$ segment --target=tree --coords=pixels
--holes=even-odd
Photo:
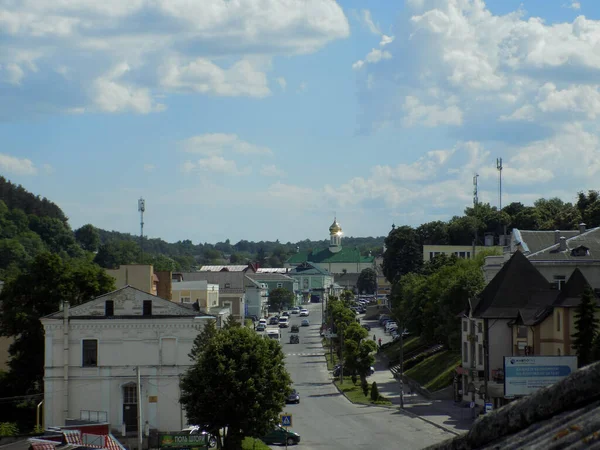
[[[184,375],[181,382],[181,401],[190,423],[205,424],[210,433],[218,437],[221,429],[225,429],[223,449],[239,450],[244,436],[259,437],[265,435],[279,419],[279,415],[291,390],[291,378],[285,368],[284,357],[280,344],[276,340],[265,339],[250,329],[243,327],[236,327],[218,330],[202,344],[201,348],[191,350],[196,356],[194,364]]]
[[[375,402],[379,400],[379,393],[377,385],[375,381],[372,383],[371,392],[371,399],[374,403]]]
[[[440,221],[433,221],[420,225],[416,230],[420,245],[445,245],[449,244],[448,225],[446,222]]]
[[[256,259],[258,264],[259,264],[259,267],[265,267],[267,261],[266,254],[266,253],[263,247],[260,247],[258,250]]]
[[[404,226],[393,229],[385,240],[386,247],[386,251],[383,256],[383,273],[388,281],[393,282],[398,278],[410,272],[414,272],[418,270],[422,263],[422,250],[418,243],[418,237],[414,229],[408,226]]]
[[[94,226],[90,224],[86,224],[80,228],[75,231],[75,238],[84,250],[92,252],[96,252],[98,250],[100,243],[100,236],[98,230]]]
[[[21,394],[41,392],[44,372],[44,334],[40,318],[59,310],[62,301],[68,301],[74,306],[115,289],[114,279],[106,274],[104,270],[86,260],[70,260],[66,263],[57,254],[43,253],[35,258],[22,273],[7,281],[0,295],[0,335],[14,337],[14,341],[9,350],[10,381],[16,394]]]
[[[375,271],[371,268],[366,268],[361,271],[357,280],[357,286],[359,293],[374,294],[376,289],[377,283],[377,275]]]
[[[577,351],[579,367],[582,367],[593,362],[593,345],[598,333],[599,321],[596,315],[598,310],[596,297],[592,289],[588,286],[582,294],[580,304],[576,307],[575,318],[575,326],[577,331],[573,335],[573,348]]]
[[[276,288],[269,292],[269,305],[271,309],[279,311],[288,306],[294,303],[294,294],[290,291],[284,288]]]

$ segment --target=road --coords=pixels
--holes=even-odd
[[[282,329],[282,345],[286,358],[286,366],[301,397],[301,402],[297,405],[287,405],[284,411],[292,415],[293,425],[292,429],[301,435],[301,442],[297,449],[321,449],[336,450],[394,448],[411,449],[419,449],[451,437],[451,435],[419,419],[407,416],[395,409],[355,405],[348,401],[333,385],[331,375],[327,368],[319,334],[319,326],[321,322],[321,304],[309,304],[311,327],[300,327],[300,344],[289,344],[289,329]],[[290,324],[300,324],[301,318],[292,314]]]

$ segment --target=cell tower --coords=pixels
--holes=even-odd
[[[502,158],[497,158],[497,169],[499,173],[499,211],[503,210],[502,209],[502,172],[503,168],[502,163]]]
[[[140,241],[141,261],[139,262],[143,264],[144,253],[143,252],[143,231],[144,223],[143,218],[145,210],[145,201],[141,196],[138,202],[138,210],[140,213],[140,224],[141,228]]]
[[[474,215],[476,216],[477,212],[478,200],[478,179],[479,175],[476,173],[473,177],[473,184],[474,188],[473,193],[473,203]],[[478,230],[475,226],[474,233],[474,237],[472,249],[473,259],[476,253],[476,248],[478,241]]]

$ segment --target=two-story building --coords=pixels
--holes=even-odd
[[[326,270],[318,266],[311,263],[306,262],[293,268],[288,274],[297,281],[303,302],[319,299],[321,301],[332,291],[336,288],[333,276]]]
[[[93,411],[107,417],[113,429],[120,430],[123,423],[129,431],[138,430],[139,412],[143,423],[159,431],[181,430],[187,421],[179,400],[179,378],[192,364],[189,356],[194,340],[207,322],[215,319],[173,302],[127,286],[72,308],[66,301],[61,310],[41,319],[45,335],[44,402],[44,417],[47,426],[63,426],[67,419],[78,419]]]
[[[172,279],[171,272],[165,271],[155,271],[153,265],[143,264],[128,264],[119,266],[115,269],[105,269],[106,273],[115,279],[115,286],[119,288],[127,286],[131,286],[154,295],[170,300],[171,298],[171,283]]]
[[[172,283],[172,302],[189,305],[197,304],[200,311],[210,313],[212,309],[219,308],[219,288],[218,284],[211,284],[204,280],[197,281],[178,281]]]
[[[281,272],[269,271],[260,271],[258,272],[247,275],[247,277],[260,284],[265,285],[267,290],[266,294],[268,298],[269,293],[275,289],[280,288],[290,291],[294,296],[294,305],[300,304],[302,297],[298,281],[294,278]]]

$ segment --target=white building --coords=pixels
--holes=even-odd
[[[71,308],[66,302],[62,310],[41,319],[45,334],[44,414],[46,426],[63,426],[66,418],[77,419],[92,411],[106,415],[113,429],[121,429],[121,424],[125,423],[128,431],[137,430],[138,397],[137,392],[137,371],[139,367],[141,378],[141,420],[152,429],[167,431],[182,429],[187,422],[179,401],[179,377],[192,365],[189,356],[194,340],[207,321],[216,319],[211,316],[197,316],[197,311],[128,286]]]
[[[246,276],[245,294],[246,306],[245,316],[255,316],[260,318],[268,314],[268,284],[253,280]]]

